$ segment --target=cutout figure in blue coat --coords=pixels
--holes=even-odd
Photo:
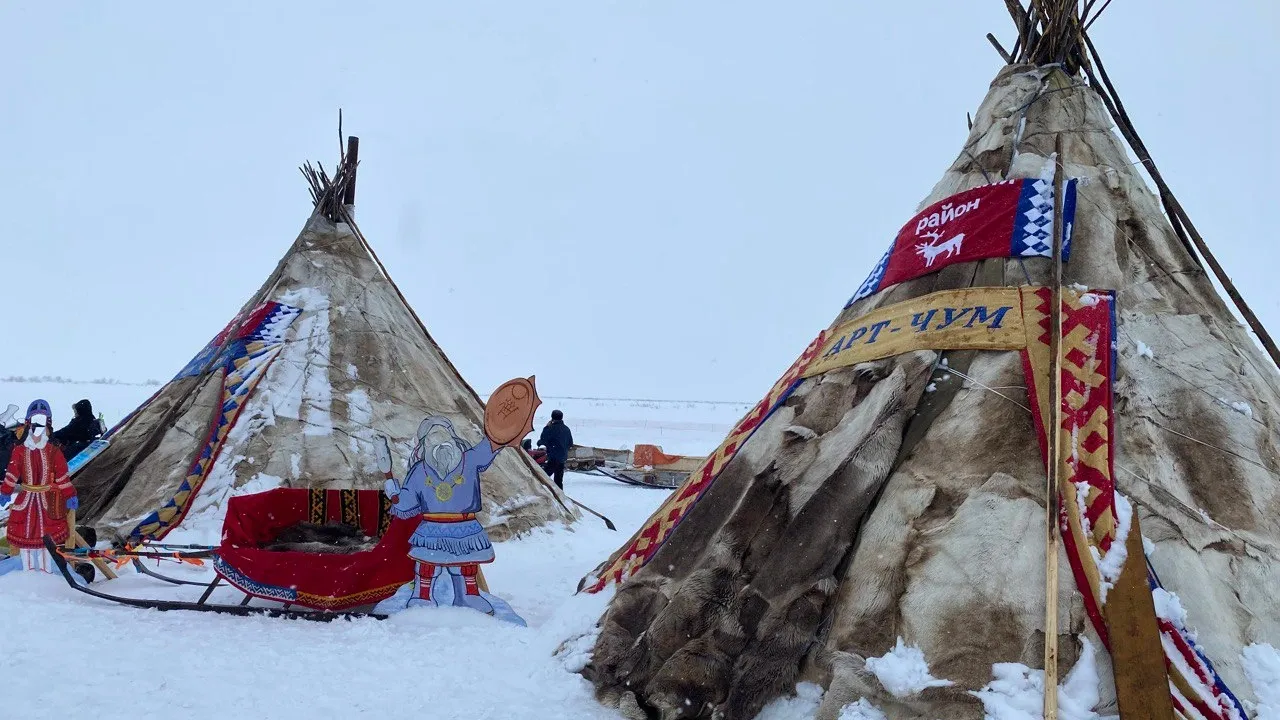
[[[450,421],[442,416],[431,416],[422,421],[416,433],[417,441],[405,481],[397,482],[393,475],[390,451],[385,437],[379,437],[377,450],[379,469],[386,475],[385,493],[392,501],[391,513],[401,519],[422,518],[410,540],[409,555],[415,562],[415,579],[379,605],[376,612],[393,612],[408,607],[449,604],[473,609],[524,624],[503,600],[481,590],[478,583],[479,565],[495,560],[494,550],[485,530],[476,517],[482,506],[480,476],[492,464],[501,448],[486,437],[473,446],[458,436]]]

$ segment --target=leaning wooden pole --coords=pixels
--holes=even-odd
[[[1207,263],[1237,309],[1275,364],[1280,368],[1280,348],[1239,291],[1191,221],[1188,215],[1167,185],[1138,134],[1121,101],[1091,40],[1084,34],[1082,38],[1101,79],[1101,85],[1091,71],[1087,71],[1091,84],[1103,99],[1117,126],[1155,183],[1173,228],[1185,243],[1183,229],[1195,248]],[[1189,253],[1194,261],[1195,253],[1188,248]]]
[[[347,147],[344,161],[350,165],[350,179],[344,190],[342,203],[347,209],[353,215],[356,195],[356,176],[358,169],[359,137],[349,136],[347,140]]]
[[[1063,186],[1064,168],[1062,135],[1057,135],[1055,142],[1054,210],[1052,253],[1053,273],[1051,288],[1051,324],[1050,351],[1051,355],[1049,391],[1050,426],[1046,428],[1047,457],[1046,470],[1046,514],[1045,531],[1046,591],[1044,633],[1044,692],[1043,715],[1045,720],[1057,720],[1058,656],[1058,592],[1059,587],[1058,558],[1058,527],[1060,508],[1058,487],[1060,481],[1059,440],[1062,423],[1061,402],[1062,275],[1063,213]]]

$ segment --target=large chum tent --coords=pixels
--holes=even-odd
[[[1244,647],[1280,638],[1280,452],[1280,375],[1216,292],[1205,264],[1215,271],[1274,359],[1274,345],[1235,292],[1152,163],[1159,196],[1147,187],[1115,130],[1144,162],[1149,158],[1083,29],[1096,3],[1051,0],[1026,7],[1009,2],[1020,35],[1007,60],[975,115],[964,147],[856,295],[707,461],[631,538],[582,583],[587,592],[615,588],[585,673],[603,700],[638,717],[747,719],[806,679],[827,689],[817,717],[834,720],[852,703],[856,717],[873,704],[889,718],[984,718],[996,696],[1046,684],[1046,717],[1083,698],[1100,713],[1133,718],[1241,718],[1257,697],[1241,659]],[[899,642],[919,649],[934,681],[891,683],[876,672]]]
[[[356,158],[349,151],[332,179],[309,168],[315,210],[272,274],[236,316],[172,380],[107,434],[109,445],[72,476],[81,500],[80,517],[111,539],[134,542],[161,538],[188,519],[211,513],[215,533],[220,527],[218,513],[230,495],[279,486],[342,489],[382,489],[384,478],[377,468],[374,438],[380,434],[390,438],[400,478],[419,424],[428,415],[445,415],[464,439],[476,443],[482,438],[483,408],[479,398],[426,331],[351,218]],[[501,453],[483,480],[484,509],[479,518],[495,541],[575,514],[524,453]]]

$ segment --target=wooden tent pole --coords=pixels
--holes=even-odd
[[[358,167],[359,138],[355,136],[348,136],[345,161],[350,167],[350,182],[345,186],[342,204],[347,208],[349,213],[353,213],[356,194],[356,183]]]
[[[1061,406],[1061,348],[1062,326],[1061,299],[1062,292],[1063,186],[1064,169],[1062,136],[1058,134],[1055,141],[1054,214],[1052,253],[1053,273],[1051,288],[1051,321],[1053,329],[1050,338],[1051,357],[1049,390],[1050,426],[1046,428],[1047,463],[1046,474],[1046,517],[1045,530],[1046,592],[1044,642],[1044,660],[1045,684],[1043,715],[1045,720],[1057,720],[1058,656],[1058,535],[1057,528],[1060,509],[1058,486],[1060,481],[1059,436],[1062,421]]]
[[[1277,367],[1280,367],[1280,348],[1246,301],[1201,236],[1161,175],[1130,119],[1091,40],[1085,33],[1083,39],[1101,78],[1101,86],[1091,71],[1086,68],[1091,84],[1103,99],[1117,126],[1157,186],[1172,227],[1187,248],[1190,258],[1199,264],[1195,250],[1203,257],[1235,306]]]

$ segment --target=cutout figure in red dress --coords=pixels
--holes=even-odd
[[[6,473],[0,484],[0,495],[14,495],[5,536],[11,547],[20,551],[24,570],[39,570],[54,573],[54,564],[43,546],[43,537],[48,534],[55,543],[64,543],[70,534],[66,512],[78,508],[76,492],[69,480],[67,462],[61,451],[50,443],[51,409],[46,401],[38,399],[31,403],[26,414],[26,430],[23,443],[14,448]]]

